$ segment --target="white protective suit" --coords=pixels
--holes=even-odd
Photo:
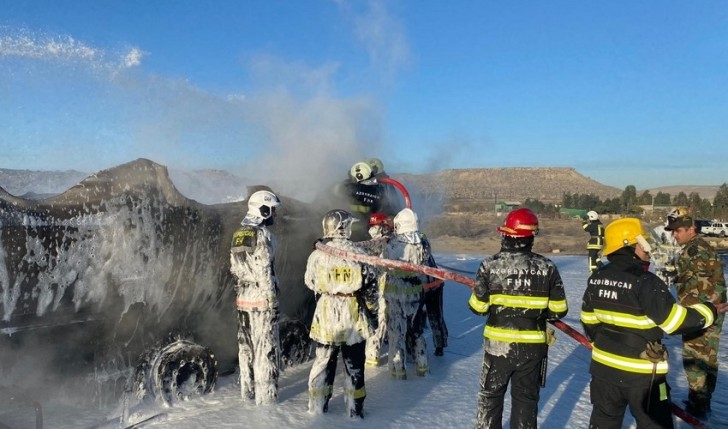
[[[379,271],[377,283],[378,287],[377,300],[377,323],[372,335],[366,341],[366,366],[379,366],[381,362],[381,349],[385,340],[387,331],[387,312],[386,301],[384,297],[384,291],[386,276],[386,270]],[[372,239],[364,249],[371,255],[381,257],[389,236],[383,235],[383,228],[380,226],[374,226],[369,229],[369,233]]]
[[[238,326],[239,358],[241,393],[243,400],[254,400],[256,404],[268,404],[277,402],[280,362],[279,323],[279,290],[274,270],[275,243],[270,232],[259,217],[249,215],[241,222],[242,226],[234,234],[231,249],[231,272],[238,279],[236,304],[238,312]]]
[[[318,343],[309,378],[309,413],[322,413],[328,411],[328,402],[332,395],[338,355],[341,351],[347,379],[345,383],[344,397],[350,417],[362,417],[363,402],[366,395],[364,378],[365,340],[371,333],[371,318],[368,312],[367,303],[371,306],[376,298],[376,284],[377,272],[374,267],[351,260],[346,260],[317,249],[309,256],[305,276],[305,285],[317,295],[317,303],[309,336]],[[364,253],[353,242],[344,238],[335,238],[323,241],[327,246],[353,253]]]
[[[388,269],[384,293],[388,315],[388,328],[387,332],[389,345],[388,362],[390,372],[393,377],[399,379],[406,379],[407,336],[412,340],[417,376],[423,376],[429,373],[428,359],[422,323],[416,323],[417,313],[423,299],[423,286],[427,281],[427,275],[400,270]],[[425,265],[425,253],[419,232],[396,233],[390,240],[385,248],[384,258],[402,261],[417,265]]]

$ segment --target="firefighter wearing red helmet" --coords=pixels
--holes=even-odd
[[[504,396],[510,383],[511,394],[511,427],[525,428],[536,428],[539,391],[544,381],[548,345],[553,339],[553,330],[545,328],[547,321],[560,319],[567,314],[568,308],[561,277],[554,263],[542,255],[532,252],[532,248],[539,226],[537,216],[528,208],[520,208],[509,212],[502,226],[496,228],[502,235],[500,251],[493,256],[485,258],[479,268],[469,306],[474,313],[488,316],[484,332],[484,353],[478,398],[476,428],[501,428]]]

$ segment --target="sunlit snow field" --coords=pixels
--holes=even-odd
[[[151,402],[131,410],[126,424],[120,426],[117,418],[123,411],[123,405],[106,415],[59,403],[44,404],[45,427],[62,429],[102,427],[117,428],[139,423],[136,427],[163,428],[258,428],[263,429],[302,428],[466,428],[473,427],[482,354],[482,333],[485,319],[472,314],[466,307],[470,292],[466,286],[448,281],[445,287],[445,316],[449,331],[449,345],[443,357],[432,356],[431,333],[426,332],[430,357],[431,375],[424,377],[416,377],[412,368],[408,368],[408,380],[392,380],[385,366],[374,368],[367,367],[366,378],[367,397],[364,406],[365,420],[357,421],[346,417],[342,394],[344,376],[340,363],[328,414],[316,416],[307,413],[307,378],[311,363],[287,369],[280,379],[279,404],[262,408],[242,403],[236,374],[220,377],[215,390],[212,394],[169,407]],[[541,391],[538,420],[540,428],[587,428],[591,408],[589,397],[589,351],[565,334],[557,330],[557,343],[550,348],[547,384]],[[553,256],[564,281],[570,310],[564,321],[581,332],[579,310],[587,276],[586,256]],[[728,342],[724,337],[720,349],[720,371],[709,428],[728,428]],[[668,337],[664,342],[669,349],[671,370],[668,378],[672,388],[672,401],[681,405],[688,392],[680,360],[680,337]],[[475,255],[436,254],[437,261],[443,267],[463,272],[472,277],[483,257]],[[30,410],[26,419],[10,425],[13,429],[36,426]],[[509,426],[510,399],[506,398],[504,428]],[[628,411],[623,428],[634,428],[635,424]],[[676,428],[692,427],[676,418]]]

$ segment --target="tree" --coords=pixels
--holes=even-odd
[[[659,205],[669,205],[671,204],[671,200],[670,195],[669,193],[658,192],[655,196],[654,204]]]
[[[637,199],[637,203],[641,205],[649,205],[653,204],[653,198],[649,190],[645,190]]]
[[[637,202],[636,187],[632,185],[627,185],[624,190],[621,197],[621,204],[623,209],[627,210]]]
[[[679,192],[675,197],[673,200],[673,204],[679,206],[687,206],[689,205],[689,201],[687,195],[683,192]]]
[[[728,183],[723,183],[720,187],[714,198],[713,203],[713,217],[717,217],[724,218],[728,213]]]

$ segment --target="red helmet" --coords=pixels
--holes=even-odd
[[[537,234],[538,230],[538,218],[529,208],[520,208],[510,212],[506,217],[503,226],[496,228],[499,232],[507,236],[520,238],[527,237],[531,237]]]
[[[390,229],[394,229],[394,226],[392,218],[383,213],[374,212],[370,215],[369,222],[369,227],[374,226],[381,225]]]

